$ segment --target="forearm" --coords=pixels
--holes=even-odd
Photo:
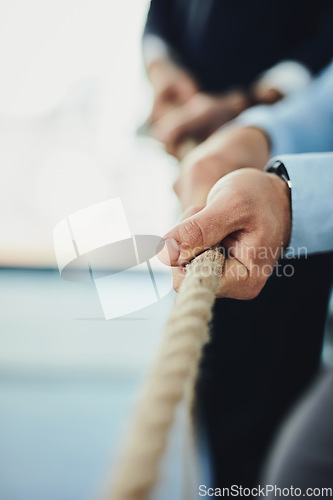
[[[306,89],[273,106],[262,106],[250,109],[238,117],[237,122],[249,126],[254,126],[263,130],[270,138],[273,155],[284,153],[295,153],[328,151],[333,149],[333,65],[330,66],[323,75],[316,80]]]

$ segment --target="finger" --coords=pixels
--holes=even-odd
[[[168,265],[171,266],[170,254],[172,254],[172,243],[168,243],[168,248],[164,249],[165,244],[165,240],[161,240],[156,250],[158,258],[159,257],[160,257],[161,252],[164,257],[164,258],[163,262]],[[204,207],[204,205],[199,206],[195,206],[193,205],[187,209],[182,215],[180,219],[182,221],[188,218],[201,211]],[[173,272],[177,269],[185,270],[184,269],[184,267],[173,267],[172,273]],[[162,253],[162,249],[163,251],[165,253]],[[170,245],[171,247],[171,252],[170,249]]]
[[[182,159],[197,143],[194,138],[197,132],[201,127],[202,118],[200,112],[195,104],[195,99],[191,99],[183,105],[171,111],[155,124],[154,131],[154,135],[156,139],[165,144],[166,150],[169,154],[176,156],[178,159]]]
[[[193,183],[184,184],[180,198],[182,208],[185,212],[189,207],[193,206],[202,206],[206,205],[207,197],[212,184],[204,183],[202,185]]]
[[[219,288],[216,296],[222,298],[232,298],[242,300],[248,300],[254,298],[259,292],[261,288],[255,288],[247,269],[247,268],[236,259],[229,257],[225,262],[222,276],[220,280]],[[173,288],[177,293],[186,275],[186,268],[181,266],[172,268]]]
[[[265,284],[266,280],[262,280],[254,279],[250,274],[247,268],[235,258],[229,257],[225,262],[223,273],[220,282],[219,288],[217,293],[217,297],[222,298],[231,298],[239,300],[250,300],[258,296]],[[173,288],[177,293],[186,275],[186,267],[174,267],[172,271],[173,283]]]
[[[245,297],[248,288],[249,278],[249,274],[247,268],[240,262],[236,259],[232,257],[228,257],[225,261],[223,272],[223,274],[220,280],[220,285],[217,293],[217,297],[234,298],[240,299]]]
[[[249,270],[246,266],[236,259],[229,256],[225,261],[225,265],[223,270],[223,274],[220,280],[220,285],[217,293],[217,297],[231,298],[239,300],[251,300],[258,296],[265,284],[269,276],[263,276],[260,274],[255,274]]]
[[[197,137],[201,135],[202,121],[201,116],[195,116],[196,109],[193,109],[191,100],[180,109],[176,111],[180,112],[175,118],[173,122],[170,122],[169,127],[164,130],[160,138],[160,139],[165,145],[167,152],[181,160],[197,146],[199,141],[198,141]]]
[[[183,134],[186,130],[186,124],[187,120],[185,116],[186,114],[186,105],[183,105],[176,108],[169,109],[168,113],[161,117],[154,125],[153,133],[155,138],[168,146],[170,146],[180,140]]]
[[[174,103],[167,99],[164,94],[160,95],[156,95],[154,99],[153,105],[149,120],[151,124],[155,126],[156,124],[171,112],[173,111],[175,106]],[[154,128],[152,132],[154,135]]]
[[[196,172],[192,173],[180,168],[180,174],[174,185],[174,189],[181,203],[183,211],[187,210],[191,206],[206,206],[207,197],[214,183],[208,176],[196,175]]]
[[[168,233],[163,239],[165,244],[159,255],[160,260],[168,265],[176,266],[183,265],[190,261],[193,257],[201,253],[206,249],[211,247],[217,244],[229,234],[240,228],[241,219],[238,219],[234,210],[228,206],[228,201],[226,198],[226,203],[220,200],[218,203],[212,203],[196,214],[188,218],[180,223]]]
[[[184,267],[173,267],[172,269],[172,273],[173,287],[176,292],[178,292],[181,285],[185,277],[186,273],[186,268]]]
[[[187,136],[189,137],[186,137],[177,144],[175,148],[175,155],[178,160],[181,161],[196,147],[197,147],[198,143],[194,138]]]

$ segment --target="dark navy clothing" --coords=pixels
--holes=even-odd
[[[282,60],[291,59],[302,63],[316,73],[330,62],[333,54],[333,0],[152,0],[144,33],[155,34],[166,41],[185,66],[192,72],[205,91],[221,91],[233,86],[246,86],[253,82],[260,73]]]
[[[239,301],[231,299],[218,299],[215,306],[210,342],[206,347],[202,361],[198,386],[198,404],[205,426],[212,452],[214,474],[217,488],[235,484],[248,487],[257,485],[264,460],[277,430],[295,402],[304,392],[317,374],[320,362],[327,307],[330,295],[332,276],[332,254],[318,254],[299,259],[285,260],[285,266],[294,265],[294,273],[292,277],[272,275],[258,297],[250,301]],[[287,267],[285,275],[289,274],[291,268]]]

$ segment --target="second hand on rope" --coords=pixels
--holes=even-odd
[[[105,497],[109,500],[147,500],[152,489],[158,480],[159,464],[166,446],[169,430],[174,420],[176,407],[184,396],[187,387],[196,375],[203,347],[209,338],[209,323],[224,264],[224,257],[218,247],[206,251],[194,259],[187,267],[187,271],[164,331],[163,339],[134,416],[129,435],[121,456],[111,490]]]

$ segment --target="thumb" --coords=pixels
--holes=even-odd
[[[159,141],[165,144],[167,152],[179,158],[178,150],[180,144],[184,142],[184,139],[195,136],[197,132],[201,130],[201,128],[205,121],[205,118],[197,107],[196,104],[196,97],[193,97],[181,106],[173,110],[162,118],[155,126],[154,135]]]
[[[181,266],[186,264],[205,250],[219,243],[227,236],[238,229],[237,220],[232,210],[231,211],[225,203],[220,201],[219,203],[211,203],[197,213],[181,222],[165,235],[163,239],[164,245],[158,256],[163,263],[173,266]]]
[[[150,115],[150,119],[149,117],[150,124],[155,126],[158,122],[158,121],[163,119],[163,117],[173,110],[175,106],[173,102],[168,99],[163,93],[159,94],[156,94],[154,98],[152,109]]]
[[[154,124],[153,134],[156,139],[165,144],[174,146],[180,139],[186,130],[187,120],[188,122],[187,113],[187,103],[178,107],[174,107],[171,109]]]

